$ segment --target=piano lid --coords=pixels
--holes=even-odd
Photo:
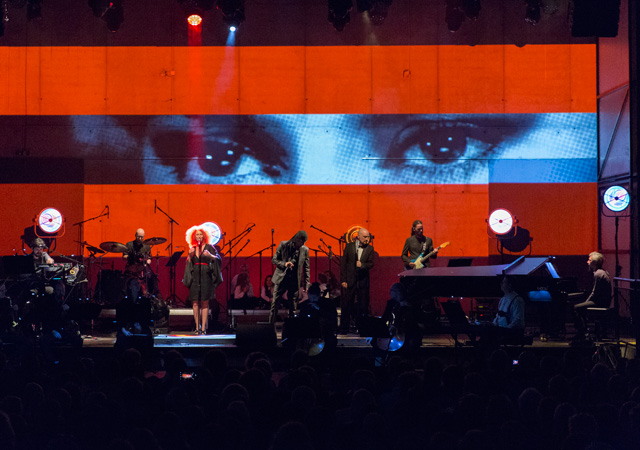
[[[427,267],[419,269],[410,269],[400,273],[399,276],[403,277],[407,276],[418,277],[491,277],[505,275],[530,275],[544,265],[551,264],[549,257],[528,257],[522,256],[510,264],[480,266],[458,267]],[[557,277],[557,271],[554,276],[553,277]]]

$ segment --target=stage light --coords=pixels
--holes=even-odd
[[[535,25],[540,21],[542,4],[541,0],[525,0],[526,5],[525,22],[530,24]]]
[[[453,33],[459,30],[465,20],[465,14],[462,8],[462,4],[460,0],[447,0],[446,4],[445,13],[445,21],[447,25],[448,30]]]
[[[604,192],[603,197],[603,203],[610,211],[615,212],[620,212],[625,210],[629,206],[630,202],[630,198],[629,193],[624,187],[620,186],[611,186]]]
[[[368,13],[370,20],[373,25],[381,25],[387,17],[389,8],[392,4],[392,0],[356,0],[358,11],[362,13]]]
[[[352,0],[328,0],[328,20],[333,24],[334,28],[338,31],[342,31],[347,23],[349,23],[350,19],[350,14],[352,7]]]
[[[214,7],[215,0],[177,0],[182,5],[185,15],[187,21],[189,25],[196,27],[200,25],[203,21],[205,12],[209,10]]]
[[[476,21],[479,17],[481,8],[481,4],[480,0],[462,0],[462,9],[466,17],[470,19]]]
[[[505,249],[515,253],[524,251],[529,246],[529,254],[532,252],[530,247],[532,240],[529,230],[518,225],[518,220],[506,209],[501,208],[493,211],[486,220],[488,227],[488,234],[492,237],[497,239],[498,252],[503,255]]]
[[[479,17],[481,9],[481,4],[480,0],[446,0],[445,21],[450,32],[455,32],[459,30],[467,18],[471,20],[476,21]]]
[[[505,235],[511,231],[517,221],[508,210],[504,209],[495,209],[489,216],[487,223],[491,231],[492,231],[497,235]]]
[[[30,21],[36,19],[41,19],[41,8],[42,0],[28,0],[27,5],[27,19]]]
[[[187,22],[192,26],[197,26],[201,24],[202,22],[202,18],[200,15],[196,14],[192,14],[187,17]]]
[[[234,32],[237,30],[237,27],[232,25],[232,26],[229,27],[229,31]]]
[[[124,15],[123,0],[89,0],[89,4],[95,16],[101,18],[106,24],[109,31],[114,32],[118,31],[124,20]]]
[[[217,5],[217,9],[221,11],[223,15],[223,22],[229,26],[230,31],[234,31],[238,28],[241,23],[245,21],[245,17],[244,0],[218,0]]]

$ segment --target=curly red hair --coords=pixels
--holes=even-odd
[[[202,232],[204,236],[204,243],[211,244],[213,239],[212,234],[205,228],[200,225],[196,225],[198,226],[193,226],[187,230],[185,237],[186,237],[186,240],[190,247],[194,247],[198,245],[195,236],[198,231]]]

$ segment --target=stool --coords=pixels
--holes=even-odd
[[[587,332],[589,337],[596,341],[601,341],[608,338],[607,333],[607,329],[610,324],[617,317],[616,310],[612,308],[592,307],[586,308],[587,324]],[[617,321],[615,326],[616,336],[617,341]]]

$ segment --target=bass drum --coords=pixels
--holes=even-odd
[[[94,294],[94,301],[101,305],[117,305],[125,298],[126,278],[122,272],[117,270],[101,270],[98,276]]]

